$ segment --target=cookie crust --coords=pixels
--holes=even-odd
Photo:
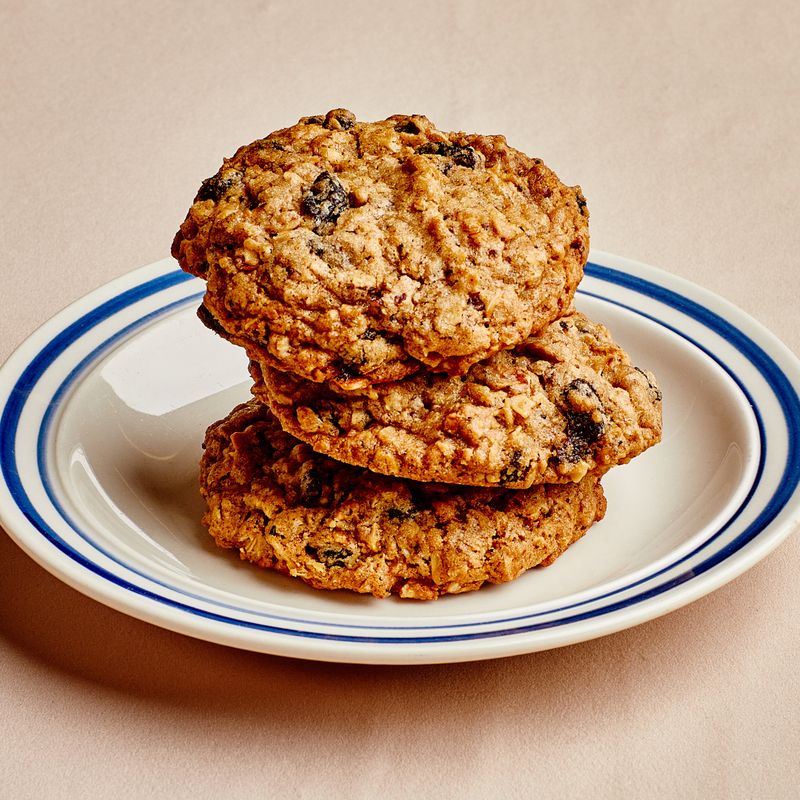
[[[602,474],[614,465],[623,464],[661,440],[661,395],[653,375],[634,366],[606,327],[573,310],[515,349],[503,351],[470,369],[465,377],[422,374],[374,387],[369,395],[347,395],[252,361],[253,395],[268,404],[286,431],[333,458],[380,472],[422,481],[525,488],[538,483],[578,482],[588,473]]]
[[[565,311],[581,278],[589,247],[588,212],[579,187],[566,187],[543,162],[509,147],[504,137],[441,132],[424,116],[394,116],[380,122],[358,122],[348,110],[336,109],[324,116],[302,118],[300,122],[241,148],[200,189],[171,247],[181,268],[208,281],[200,318],[224,337],[246,348],[252,359],[316,382],[328,381],[350,390],[399,379],[424,367],[450,374],[464,374],[472,364],[519,343]]]
[[[396,594],[403,598],[434,599],[441,595],[475,590],[484,584],[510,581],[532,566],[550,564],[605,513],[606,503],[598,478],[592,475],[575,484],[537,486],[528,490],[483,489],[419,483],[375,474],[322,456],[284,432],[265,406],[254,400],[236,407],[229,416],[208,428],[201,465],[201,492],[209,507],[202,521],[220,547],[237,549],[242,559],[299,578],[317,589],[347,589],[380,597]]]

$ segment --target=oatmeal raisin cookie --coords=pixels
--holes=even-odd
[[[370,395],[350,395],[252,361],[253,395],[267,403],[286,431],[333,458],[386,474],[425,481],[522,488],[535,484],[578,481],[588,473],[603,473],[613,466],[625,463],[661,439],[661,395],[653,375],[634,366],[604,325],[590,321],[585,315],[573,310],[512,350],[501,351],[457,378],[423,372],[396,382],[373,386]]]
[[[605,513],[605,499],[597,476],[591,474],[578,483],[537,486],[527,490],[464,488],[438,484],[425,484],[384,476],[338,462],[318,454],[283,431],[266,407],[254,400],[235,408],[227,418],[209,427],[201,467],[201,490],[208,507],[203,521],[220,547],[238,550],[242,559],[299,578],[317,589],[347,589],[382,597],[393,593],[406,598],[426,599],[478,589],[484,582],[500,583],[512,580],[531,567],[549,564]]]
[[[182,269],[207,280],[207,291],[199,313],[203,322],[234,343],[244,346],[252,360],[315,382],[330,382],[350,391],[410,375],[421,368],[461,376],[474,364],[523,341],[568,309],[589,250],[588,211],[579,187],[566,187],[544,163],[509,146],[504,137],[441,132],[424,116],[394,116],[380,122],[360,122],[347,110],[336,109],[323,116],[308,117],[239,149],[212,177],[203,182],[171,248]]]

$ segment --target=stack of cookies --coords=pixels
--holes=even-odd
[[[545,164],[508,146],[503,137],[440,132],[425,116],[397,116],[375,123],[358,122],[350,112],[339,108],[242,147],[200,189],[172,247],[182,268],[208,282],[199,316],[207,326],[248,352],[254,397],[207,430],[201,467],[201,490],[209,506],[203,521],[220,547],[239,549],[242,558],[324,588],[427,599],[511,580],[532,566],[549,564],[606,512],[600,476],[660,441],[662,400],[653,375],[634,366],[605,327],[573,309],[573,299],[588,253],[588,212],[580,188],[564,186]]]

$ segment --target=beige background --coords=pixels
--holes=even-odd
[[[237,145],[313,113],[344,104],[366,120],[401,111],[427,113],[443,128],[506,133],[511,143],[546,160],[567,182],[581,182],[590,204],[593,246],[661,266],[727,296],[800,352],[796,275],[800,242],[800,12],[795,2],[578,3],[574,2],[291,2],[280,0],[204,3],[6,2],[0,13],[0,126],[2,165],[0,360],[55,311],[110,278],[164,257],[196,188]],[[0,540],[0,797],[111,797],[577,797],[786,798],[798,795],[800,737],[799,537],[794,536],[749,573],[693,605],[632,630],[561,650],[489,662],[416,668],[385,668],[307,663],[237,651],[182,637],[121,615],[68,589],[29,560],[5,535]]]

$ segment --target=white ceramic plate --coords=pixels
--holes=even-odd
[[[594,253],[578,295],[578,307],[606,325],[639,365],[655,371],[664,394],[664,442],[603,479],[609,503],[607,517],[548,569],[533,569],[514,582],[427,603],[312,590],[299,582],[240,562],[234,553],[218,550],[198,522],[202,507],[195,482],[204,429],[249,395],[245,356],[206,330],[194,316],[204,285],[165,261],[127,275],[68,307],[26,341],[0,371],[0,520],[12,537],[40,564],[74,588],[125,613],[192,636],[252,650],[322,660],[385,663],[424,663],[482,659],[552,648],[617,631],[673,610],[724,584],[766,555],[800,522],[799,367],[797,359],[767,331],[728,302],[664,272],[619,258]]]

